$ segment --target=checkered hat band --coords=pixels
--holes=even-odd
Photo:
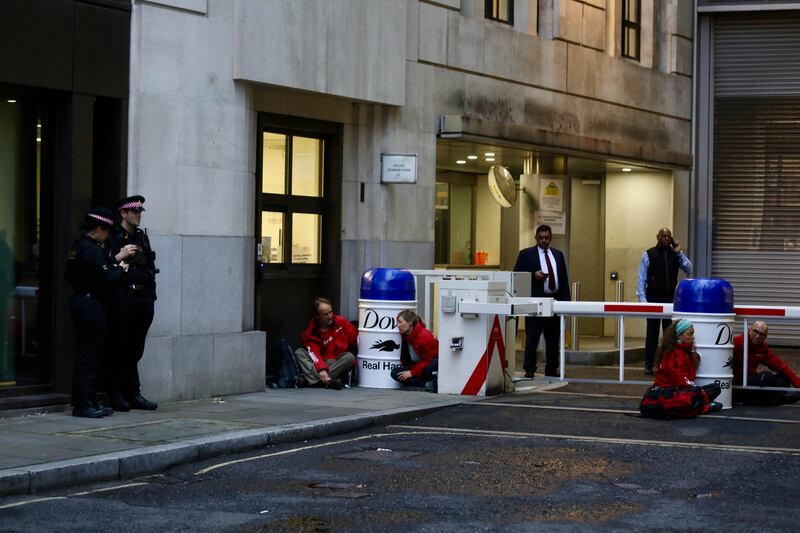
[[[141,207],[143,206],[142,202],[136,201],[134,202],[129,202],[124,204],[119,207],[120,210],[125,209],[143,208]]]
[[[89,217],[96,219],[107,224],[111,226],[113,226],[113,220],[107,218],[99,215],[93,214],[88,214]]]

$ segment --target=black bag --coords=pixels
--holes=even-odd
[[[291,347],[287,341],[283,338],[278,341],[278,345],[281,352],[281,365],[279,371],[278,388],[297,388],[299,379],[302,377],[302,372]]]
[[[267,351],[266,370],[266,386],[270,388],[297,388],[298,382],[302,376],[301,370],[291,347],[285,338],[281,338]]]

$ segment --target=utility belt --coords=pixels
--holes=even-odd
[[[150,289],[150,285],[141,284],[137,284],[133,283],[135,284],[127,284],[123,285],[123,288],[135,291],[141,291],[145,290]]]

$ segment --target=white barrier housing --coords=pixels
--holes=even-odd
[[[465,303],[484,304],[503,303],[506,299],[505,283],[491,281],[441,280],[439,284],[439,307],[438,311],[439,347],[438,392],[444,394],[456,394],[484,396],[502,394],[506,388],[505,369],[507,364],[504,321],[505,317],[493,313],[483,314],[476,313],[464,314],[459,310]]]

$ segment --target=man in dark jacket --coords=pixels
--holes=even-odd
[[[670,228],[665,227],[660,229],[657,235],[657,245],[645,251],[642,256],[640,263],[637,290],[637,294],[640,302],[672,303],[674,299],[674,293],[677,285],[678,269],[683,270],[688,276],[692,276],[692,263],[681,250],[680,243],[673,240]],[[665,330],[671,323],[671,319],[647,318],[647,324],[645,374],[653,376],[653,360],[658,343],[659,335],[659,325]]]
[[[303,347],[296,350],[295,355],[302,370],[303,375],[309,386],[321,386],[337,390],[342,388],[341,378],[354,366],[355,358],[352,352],[357,342],[358,330],[345,318],[333,313],[332,304],[328,299],[317,297],[313,303],[314,315],[301,336]]]
[[[520,251],[514,268],[516,272],[529,272],[533,275],[531,297],[550,297],[562,301],[570,301],[569,280],[564,256],[562,252],[550,246],[552,231],[549,225],[540,225],[536,231],[537,246],[526,248]],[[524,362],[523,366],[526,377],[533,378],[536,370],[536,352],[541,334],[544,333],[546,348],[545,376],[559,376],[559,355],[558,351],[559,329],[559,316],[552,317],[525,317],[526,338]]]

